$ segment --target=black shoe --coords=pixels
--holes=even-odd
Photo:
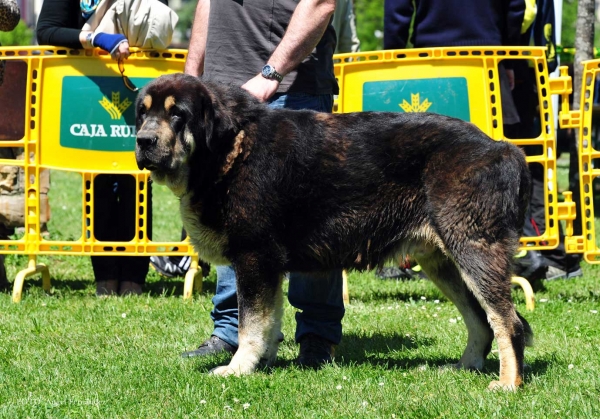
[[[206,278],[210,273],[211,265],[208,263],[201,260],[200,261],[199,259],[198,264],[201,269],[203,277]]]
[[[0,292],[8,292],[12,291],[12,284],[7,281],[6,282],[0,281]]]
[[[150,256],[150,266],[161,275],[169,278],[180,277],[184,276],[189,268],[191,261],[191,256]]]
[[[237,351],[237,347],[233,346],[216,336],[212,335],[209,339],[204,342],[196,349],[191,351],[184,352],[180,355],[185,358],[193,357],[197,357],[227,353],[233,354]]]
[[[383,279],[409,279],[412,277],[406,272],[398,267],[384,267],[377,270],[375,274],[378,278]]]
[[[578,266],[574,267],[570,270],[563,270],[554,266],[549,266],[545,279],[549,281],[553,280],[566,279],[570,279],[583,276],[582,269]]]
[[[317,368],[327,363],[331,363],[333,361],[334,353],[334,348],[331,342],[317,335],[310,333],[308,333],[301,338],[299,342],[300,346],[300,351],[297,360],[298,365],[309,368]]]
[[[408,274],[411,279],[429,279],[425,273],[421,268],[420,265],[415,265],[408,268],[404,268],[404,272]]]
[[[410,268],[392,267],[384,267],[376,271],[376,276],[381,279],[428,279],[424,272],[423,272],[418,264]]]
[[[548,265],[543,255],[538,251],[530,250],[526,252],[525,256],[521,257],[515,259],[515,275],[526,278],[530,283],[542,279],[546,279],[546,274],[548,270]]]

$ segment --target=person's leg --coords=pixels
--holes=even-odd
[[[211,318],[215,324],[213,335],[217,336],[229,344],[236,347],[238,346],[238,307],[236,287],[236,278],[234,269],[230,266],[217,266],[217,283],[216,292],[212,300],[214,307],[211,313]]]
[[[5,260],[6,254],[0,254],[0,292],[7,291],[11,290],[11,284],[8,280],[5,265]],[[0,224],[0,240],[9,240],[11,235],[14,233],[14,228],[10,228],[5,226],[4,224]]]
[[[339,294],[339,303],[336,299],[312,294],[302,283],[302,279],[291,288],[295,289],[291,298],[299,304],[307,314],[299,317],[302,325],[300,337],[307,336],[316,336],[320,339],[324,339],[332,343],[338,343],[341,337],[341,323],[340,310],[343,318],[342,281],[341,270],[338,274],[332,274],[326,279],[320,279],[322,287],[333,290],[330,292]],[[235,273],[233,268],[219,265],[216,269],[217,273],[217,288],[213,300],[214,308],[211,314],[215,327],[211,337],[196,350],[182,353],[183,357],[194,356],[201,356],[225,351],[232,352],[238,347],[238,310]],[[332,95],[276,94],[269,103],[271,108],[309,109],[326,112],[331,112],[333,101]],[[326,321],[323,329],[315,326],[320,314],[312,309],[322,303],[331,305],[324,310],[329,314],[333,307],[337,307],[337,312],[330,314],[330,321],[334,322],[338,316],[340,320],[339,337],[335,335],[329,336],[330,330],[335,328]],[[308,304],[312,297],[320,299],[314,305]],[[330,360],[332,352],[329,348],[327,353]]]
[[[336,345],[341,341],[342,333],[341,321],[345,312],[342,295],[342,270],[336,270],[321,274],[290,273],[288,296],[291,305],[300,310],[296,315],[297,326],[295,338],[298,343],[308,334],[316,335]]]
[[[95,177],[94,182],[94,227],[93,234],[96,239],[102,241],[109,241],[115,238],[117,224],[113,222],[118,216],[115,210],[117,205],[115,192],[114,175],[100,175]],[[118,280],[119,274],[118,257],[114,256],[92,256],[91,259],[96,285],[96,291],[97,295],[111,295],[118,293]]]
[[[205,341],[195,350],[182,353],[182,357],[190,357],[210,355],[225,352],[233,353],[237,349],[238,343],[238,308],[235,272],[231,266],[217,266],[217,285],[215,294],[212,300],[213,304],[213,309],[211,312],[211,318],[214,323],[214,329],[210,338]]]
[[[130,175],[115,175],[115,190],[118,202],[118,211],[119,215],[116,221],[118,225],[118,232],[114,239],[121,241],[130,241],[135,237],[137,230],[136,178]],[[149,267],[150,258],[147,256],[120,256],[117,261],[120,271],[118,279],[119,283],[119,295],[134,294],[138,295],[142,293]],[[152,231],[151,227],[152,207],[152,196],[150,187],[147,184],[147,232],[149,237],[151,237]]]
[[[332,344],[337,345],[341,341],[342,329],[341,321],[345,312],[342,294],[343,288],[342,270],[335,270],[327,273],[313,275],[309,274],[291,273],[289,283],[288,298],[291,305],[300,310],[296,315],[297,325],[295,339],[301,346],[298,361],[301,365],[314,366],[331,361],[333,354]],[[269,104],[272,108],[307,109],[330,113],[333,105],[333,95],[317,95],[293,94],[276,95]]]
[[[564,233],[561,224],[558,225],[560,243],[555,249],[547,249],[539,251],[544,261],[548,268],[545,278],[549,280],[565,278],[573,278],[583,275],[579,265],[581,255],[567,254],[564,243]],[[530,205],[532,223],[536,229],[538,236],[545,232],[545,222],[544,186],[543,175],[537,175],[532,169],[532,192]]]

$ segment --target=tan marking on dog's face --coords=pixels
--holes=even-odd
[[[142,102],[146,109],[150,109],[152,104],[152,96],[148,94],[144,97],[143,102]]]
[[[167,96],[164,102],[164,107],[167,112],[176,104],[176,101],[174,96],[170,95],[171,96]]]
[[[159,123],[156,132],[158,139],[157,147],[159,152],[168,152],[172,153],[173,158],[180,157],[176,154],[178,153],[177,147],[178,145],[176,141],[172,141],[177,134],[173,131],[169,122],[163,119]]]
[[[169,165],[169,171],[155,170],[151,172],[152,179],[158,184],[165,184],[176,196],[180,197],[186,192],[189,173],[188,159],[189,155],[181,140],[178,139],[169,122],[163,119],[159,122],[155,132],[158,139],[155,147],[154,154],[158,156],[169,156],[170,160]],[[179,135],[185,138],[185,132]],[[142,126],[142,129],[146,123],[146,120]]]
[[[332,117],[332,115],[328,113],[320,112],[318,113],[316,113],[315,118],[317,121],[321,121],[322,122],[330,120]]]

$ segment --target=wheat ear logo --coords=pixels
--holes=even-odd
[[[411,105],[404,99],[402,104],[398,105],[406,112],[426,112],[427,110],[432,104],[426,97],[422,103],[420,100],[420,94],[419,93],[415,94],[411,94]]]
[[[112,92],[112,102],[108,100],[106,96],[99,102],[104,109],[108,112],[110,116],[113,120],[121,118],[123,114],[126,110],[132,103],[130,99],[126,98],[122,102],[120,99],[120,92]]]

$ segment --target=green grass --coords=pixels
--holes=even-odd
[[[203,293],[187,303],[181,300],[182,279],[165,280],[152,271],[148,277],[147,292],[141,297],[96,299],[89,257],[57,256],[39,258],[50,265],[53,288],[51,296],[42,292],[40,278],[28,279],[21,304],[12,304],[10,294],[0,293],[0,418],[160,417],[171,418],[219,417],[286,418],[324,417],[413,418],[450,417],[462,418],[505,417],[600,418],[600,267],[584,264],[584,276],[575,280],[550,282],[536,294],[538,304],[533,312],[526,312],[522,291],[514,290],[515,303],[533,327],[537,345],[526,350],[527,367],[524,387],[515,393],[487,391],[488,382],[497,378],[499,366],[496,351],[491,354],[482,373],[446,369],[442,366],[457,361],[466,342],[466,330],[457,310],[427,281],[379,280],[369,273],[349,275],[351,301],[344,319],[344,338],[336,351],[336,363],[316,372],[298,369],[293,363],[299,347],[293,342],[294,310],[286,303],[284,326],[285,337],[275,367],[244,378],[219,378],[206,374],[213,367],[226,361],[224,357],[201,360],[180,358],[180,352],[196,347],[213,330],[209,314],[215,287],[215,271],[205,280]],[[81,193],[70,175],[58,172],[52,178],[50,235],[57,238],[78,237],[77,202]],[[158,234],[178,236],[179,221],[170,216],[174,199],[164,189],[154,188],[157,217],[165,219],[156,226]],[[7,263],[11,276],[26,265],[25,257],[8,256]]]

